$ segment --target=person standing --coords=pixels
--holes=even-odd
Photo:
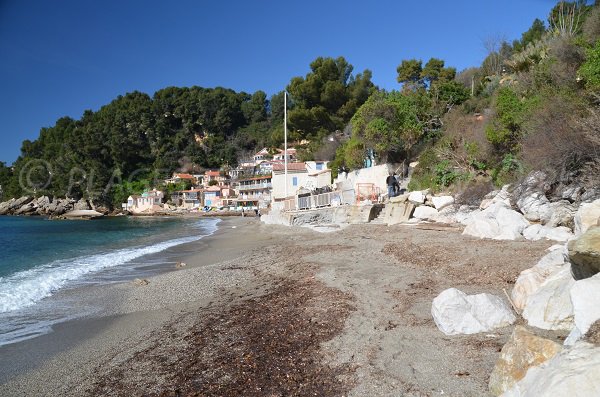
[[[394,197],[395,193],[395,187],[397,183],[396,179],[391,171],[386,179],[386,183],[388,192],[388,198],[390,198]]]

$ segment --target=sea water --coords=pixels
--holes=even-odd
[[[213,218],[208,219],[165,217],[118,217],[87,221],[60,221],[34,217],[0,217],[0,345],[11,343],[48,332],[53,324],[78,315],[72,308],[51,304],[51,297],[61,290],[91,284],[108,283],[134,277],[150,270],[159,271],[165,264],[165,257],[151,256],[173,247],[198,240],[213,233],[217,227],[218,220]]]

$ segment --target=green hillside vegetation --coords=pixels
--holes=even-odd
[[[354,75],[352,65],[343,57],[314,59],[305,77],[293,77],[287,87],[289,140],[297,145],[301,160],[333,160],[331,166],[335,173],[339,167],[361,168],[366,152],[374,152],[378,162],[420,161],[411,181],[410,189],[431,188],[435,190],[466,191],[516,181],[532,170],[544,170],[554,183],[598,185],[600,171],[600,5],[577,1],[557,3],[546,22],[536,19],[529,30],[512,42],[490,39],[485,44],[488,53],[480,66],[458,72],[434,56],[426,62],[416,59],[401,60],[396,72],[400,89],[389,92],[376,88],[369,69]],[[0,162],[0,182],[4,199],[25,194],[83,197],[117,205],[128,195],[154,185],[177,169],[186,171],[235,165],[262,147],[280,147],[283,141],[283,90],[269,98],[265,92],[245,93],[223,88],[168,87],[151,96],[138,92],[128,93],[96,111],[87,110],[78,121],[67,117],[57,120],[54,126],[41,129],[38,139],[23,142],[20,155],[12,167]],[[332,133],[336,136],[335,145],[330,145]]]

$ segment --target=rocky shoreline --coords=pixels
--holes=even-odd
[[[17,199],[13,198],[7,201],[0,203],[0,215],[33,216],[47,216],[52,219],[87,218],[91,219],[107,215],[116,215],[117,213],[111,210],[106,204],[84,199],[76,200],[72,198],[60,198],[49,196],[43,196],[36,198],[32,196],[23,196]]]

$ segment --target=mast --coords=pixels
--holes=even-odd
[[[287,154],[287,93],[288,92],[284,91],[284,160],[285,190],[285,197],[287,200],[288,194],[288,166],[287,161],[288,163]]]

